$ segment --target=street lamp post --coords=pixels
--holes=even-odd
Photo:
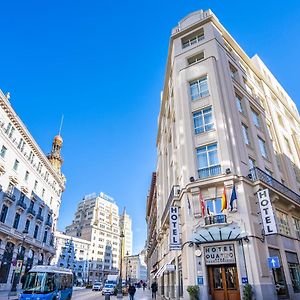
[[[127,258],[126,256],[126,276],[125,278],[126,282],[126,286],[128,282],[128,275],[127,277],[128,269],[128,259],[129,253],[127,250],[126,254]]]
[[[11,293],[16,292],[17,288],[17,284],[18,284],[20,279],[20,275],[22,271],[23,264],[25,255],[25,248],[24,251],[23,251],[25,239],[26,239],[28,232],[25,228],[22,233],[23,233],[22,243],[21,245],[21,249],[20,253],[17,254],[17,264],[19,260],[18,258],[20,258],[21,264],[16,266],[18,267],[16,268],[13,277],[12,285],[11,289]],[[19,269],[18,271],[20,272],[16,273],[16,270],[17,268]]]
[[[118,288],[117,298],[123,298],[122,287],[122,263],[123,249],[123,245],[124,235],[123,231],[121,231],[120,238],[121,243],[120,246],[121,244],[120,259],[120,272]]]

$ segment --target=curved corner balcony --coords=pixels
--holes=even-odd
[[[216,176],[221,174],[221,165],[214,165],[216,166],[211,166],[206,168],[202,168],[198,170],[198,173],[199,179],[204,179],[210,177]]]
[[[205,220],[205,226],[209,225],[220,224],[227,224],[227,216],[224,214],[220,214],[218,215],[212,215],[206,216],[204,220]]]

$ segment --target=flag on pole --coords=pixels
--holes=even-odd
[[[227,209],[227,202],[226,189],[224,184],[224,188],[221,200],[221,212],[226,209]]]
[[[233,187],[230,200],[230,205],[231,211],[232,211],[234,207],[233,206],[235,200],[236,202],[237,198],[235,185],[233,185]]]
[[[206,216],[205,215],[205,203],[200,190],[199,191],[199,200],[201,209],[202,217]]]

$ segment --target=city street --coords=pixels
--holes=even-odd
[[[101,292],[93,291],[89,289],[82,289],[80,290],[75,290],[73,293],[73,295],[72,300],[78,300],[82,299],[89,300],[94,300],[98,299],[102,300],[106,299],[104,295],[103,297]],[[137,291],[135,295],[135,299],[138,300],[146,300],[151,299],[151,293],[148,289],[144,291],[142,290],[144,289],[137,289]],[[113,300],[117,299],[117,297],[115,296],[111,296],[110,299]],[[123,299],[126,300],[130,298],[128,296],[124,296]],[[158,297],[157,297],[157,299],[162,299]]]

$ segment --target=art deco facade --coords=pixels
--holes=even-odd
[[[118,274],[119,268],[120,246],[119,210],[113,198],[108,196],[101,192],[100,195],[92,194],[84,197],[82,201],[79,204],[72,224],[66,227],[66,234],[74,237],[78,237],[91,242],[89,253],[89,272],[88,281],[91,282],[102,280],[109,274]]]
[[[187,16],[172,31],[169,47],[165,80],[159,116],[157,142],[156,197],[151,193],[147,207],[148,229],[148,240],[152,240],[156,233],[156,241],[152,241],[148,258],[157,250],[157,262],[149,265],[159,286],[159,292],[166,297],[188,299],[187,286],[199,284],[202,299],[240,299],[246,282],[252,286],[256,299],[272,299],[281,298],[300,299],[299,259],[300,255],[300,172],[300,132],[299,115],[295,104],[280,84],[257,55],[250,58],[226,30],[212,12],[200,10]],[[262,231],[262,215],[257,203],[260,190],[268,190],[271,199],[278,233],[269,235]],[[179,206],[181,249],[170,250],[170,231],[169,212],[170,206]],[[157,221],[153,226],[150,217],[154,212],[157,208]],[[227,207],[222,210],[222,200],[227,195]],[[270,256],[279,260],[279,266],[272,260],[268,263]]]
[[[21,275],[29,270],[35,264],[49,264],[55,253],[53,233],[56,227],[61,201],[61,195],[65,188],[65,179],[61,172],[62,160],[60,154],[62,139],[59,135],[54,138],[51,154],[53,156],[51,161],[46,157],[12,107],[8,95],[6,97],[0,90],[0,212],[0,290],[7,290],[11,288],[11,284],[17,286]],[[16,261],[22,261],[21,274],[16,266]]]
[[[91,242],[86,240],[70,236],[58,231],[55,232],[56,248],[56,252],[55,256],[52,261],[52,264],[65,268],[72,269],[74,276],[74,283],[78,285],[84,285],[88,280],[89,256],[89,250]]]

